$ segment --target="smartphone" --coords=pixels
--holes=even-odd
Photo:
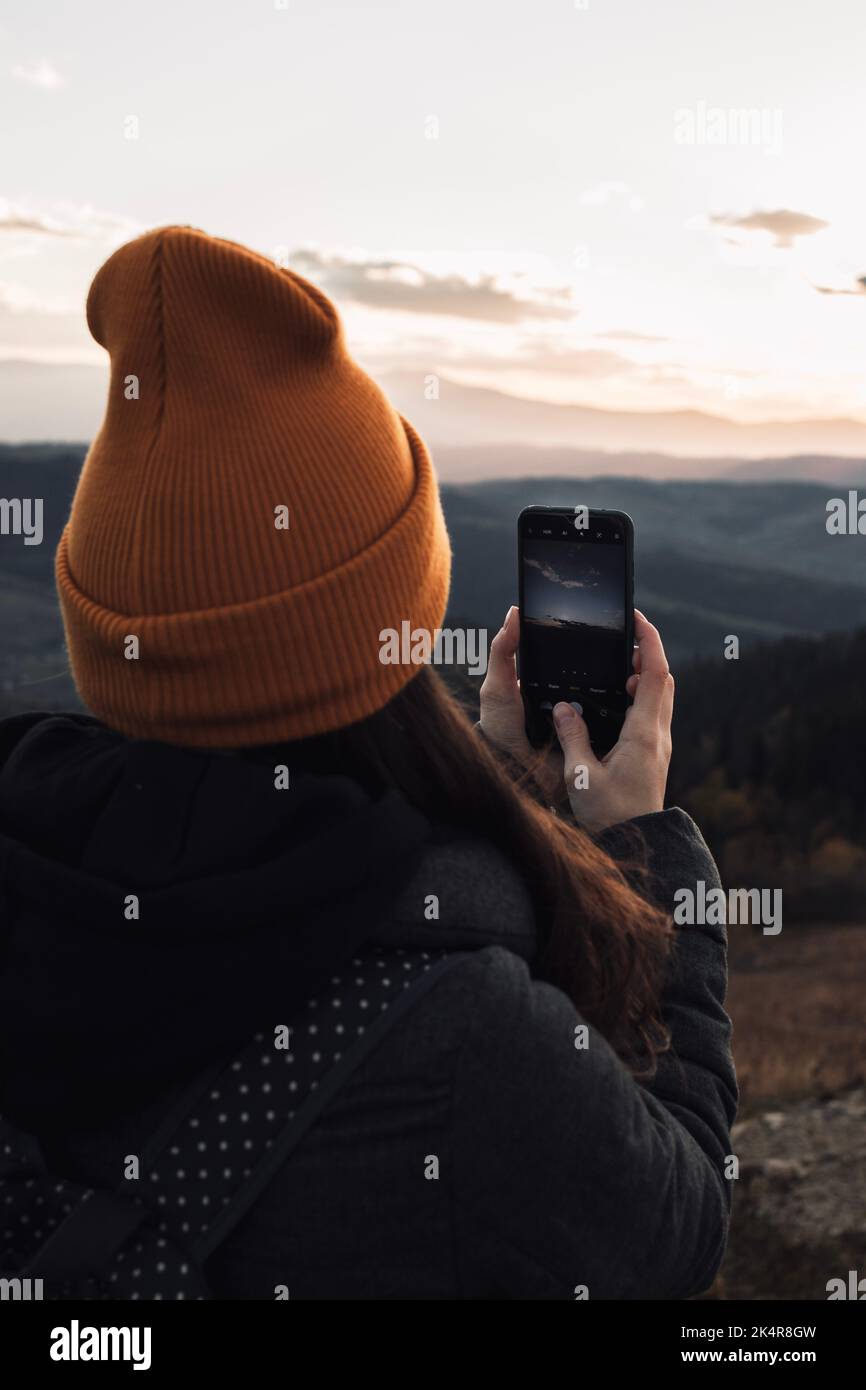
[[[616,744],[630,701],[624,685],[633,671],[634,624],[633,591],[634,526],[626,512],[577,507],[565,508],[530,506],[518,516],[518,549],[520,636],[518,666],[528,739],[537,748],[553,736],[552,709],[559,700],[575,704],[586,722],[594,752],[601,757]]]

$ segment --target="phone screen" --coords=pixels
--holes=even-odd
[[[577,528],[575,513],[530,509],[521,514],[519,526],[521,639],[520,646],[520,677],[529,737],[537,745],[550,736],[552,707],[560,700],[576,703],[588,726],[593,747],[598,754],[608,751],[617,740],[629,702],[624,683],[631,672],[633,640],[632,575],[632,525],[624,513],[588,512]]]

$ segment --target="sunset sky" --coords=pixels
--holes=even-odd
[[[0,360],[44,366],[46,390],[31,415],[0,401],[0,437],[60,437],[81,428],[68,383],[91,379],[56,369],[93,363],[103,393],[105,354],[88,336],[82,308],[91,276],[113,248],[138,232],[162,223],[189,223],[283,258],[338,301],[355,355],[375,374],[428,373],[533,399],[631,411],[696,409],[744,421],[866,417],[866,202],[856,149],[866,124],[862,7],[857,0],[827,0],[821,6],[733,0],[721,7],[685,0],[578,0],[333,3],[328,0],[208,0],[26,4],[12,0],[1,19]]]

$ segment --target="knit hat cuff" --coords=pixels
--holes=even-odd
[[[450,550],[432,465],[422,440],[401,415],[415,464],[415,488],[403,513],[370,545],[330,572],[291,589],[235,605],[176,614],[126,615],[102,607],[79,589],[69,565],[66,529],[56,555],[56,577],[75,681],[84,702],[96,717],[128,736],[194,747],[237,747],[306,737],[349,725],[381,709],[413,675],[405,666],[381,662],[382,632],[409,624],[432,633],[444,619],[450,576]],[[217,709],[212,698],[214,688],[221,690]]]

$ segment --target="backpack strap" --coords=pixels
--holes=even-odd
[[[276,1065],[263,1070],[262,1064],[277,1059],[260,1033],[239,1053],[207,1069],[173,1104],[142,1153],[139,1182],[121,1181],[114,1191],[86,1189],[17,1272],[26,1277],[42,1278],[55,1297],[152,1298],[208,1297],[201,1266],[228,1237],[339,1090],[390,1031],[448,971],[466,959],[470,952],[375,952],[353,960],[340,977],[331,978],[341,997],[312,999],[291,1026],[304,1037],[299,1051],[282,1059],[295,1064],[281,1079]],[[241,1101],[242,1120],[263,1119],[262,1104],[286,1107],[283,1092],[293,1095],[288,1122],[281,1123],[275,1109],[264,1112],[269,1123],[256,1140],[245,1138],[242,1177],[229,1184],[221,1180],[237,1168],[237,1155],[214,1159],[212,1150],[238,1146],[215,1142],[239,1101],[229,1094],[238,1077],[269,1078],[259,1089],[269,1097]],[[356,1024],[355,1035],[324,1070],[316,1046],[328,1002],[344,1006],[341,1017]],[[198,1162],[207,1163],[192,1188],[179,1183]],[[370,1022],[358,1007],[379,1007]],[[243,1081],[233,1089],[250,1093],[252,1086]],[[225,1160],[233,1167],[216,1171]]]
[[[88,1188],[22,1271],[24,1277],[48,1280],[61,1284],[75,1277],[80,1270],[97,1270],[103,1267],[146,1218],[147,1212],[143,1206],[103,1190]]]
[[[444,956],[417,975],[408,989],[400,993],[331,1068],[321,1082],[315,1083],[307,1099],[281,1131],[249,1178],[193,1247],[193,1252],[199,1261],[204,1261],[224,1242],[248,1210],[265,1190],[275,1174],[297,1147],[325,1108],[351,1075],[379,1044],[401,1017],[405,1016],[445,974],[463,961],[469,953],[456,952]]]

